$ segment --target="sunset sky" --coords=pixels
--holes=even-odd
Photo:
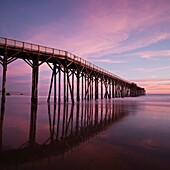
[[[115,74],[128,80],[136,82],[140,86],[144,87],[148,93],[170,93],[170,0],[47,0],[0,0],[0,37],[10,38],[64,50],[71,52]],[[31,69],[23,60],[16,61],[9,65],[8,72],[7,89],[13,91],[29,91],[31,83]],[[40,74],[40,87],[42,90],[49,87],[49,82],[50,70],[43,64]],[[2,67],[0,67],[0,82],[2,79]]]

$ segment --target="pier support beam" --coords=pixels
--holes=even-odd
[[[84,85],[83,76],[83,72],[81,77],[82,79],[82,86],[81,84],[82,88],[82,92],[81,90],[82,96],[81,94],[81,99],[83,102],[83,89]]]
[[[98,78],[95,78],[95,100],[99,99],[98,98]]]
[[[53,69],[52,73],[50,87],[47,101],[50,102],[51,92],[52,90],[53,80],[54,78],[54,103],[56,103],[56,73],[57,75],[56,70],[56,65],[55,63]]]
[[[101,99],[103,99],[103,79],[101,77]]]
[[[111,81],[109,79],[109,95],[108,96],[110,101],[111,97]]]
[[[87,82],[86,78],[86,74],[85,72],[84,80],[85,92],[84,98],[86,101],[86,93],[87,87],[86,89]]]
[[[72,103],[74,103],[74,96],[73,89],[73,85],[74,81],[72,84],[72,87],[70,82],[69,73],[67,69],[67,87],[69,87],[71,98]],[[68,97],[68,88],[67,90],[67,99]],[[73,77],[73,72],[72,75]]]
[[[80,100],[80,75],[79,77],[80,74],[78,70],[77,72],[77,102],[81,101]]]
[[[60,104],[61,98],[61,68],[59,66],[58,71],[58,101]]]
[[[6,95],[6,81],[7,67],[7,53],[6,50],[4,55],[3,62],[3,71],[2,86],[2,101],[1,102],[2,104],[5,103]]]
[[[93,100],[93,77],[91,77],[91,82],[90,95],[90,100]]]
[[[116,80],[114,84],[115,90],[115,92],[114,97],[117,98],[117,94],[118,96],[117,91],[117,82]]]
[[[114,88],[115,90],[114,85],[114,81],[112,81],[112,97],[113,99],[115,95],[114,92],[115,94],[114,90],[115,92]]]
[[[73,100],[74,102],[74,70],[72,73],[72,88]]]
[[[93,77],[91,75],[90,80],[90,100],[94,99],[93,98]]]
[[[38,63],[39,65],[39,61],[38,57],[33,60],[32,73],[32,95],[31,100],[32,104],[37,104],[38,102],[38,78],[39,68]]]
[[[64,67],[63,79],[64,87],[64,103],[65,103],[67,99],[66,98],[66,68]]]
[[[56,84],[57,86],[56,81],[56,64],[54,64],[54,103],[56,103],[56,94],[57,96],[56,88]]]
[[[51,80],[49,92],[47,102],[50,102],[51,93],[52,89],[53,79],[54,72],[52,72]]]

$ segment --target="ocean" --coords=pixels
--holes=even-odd
[[[5,110],[1,109],[0,136],[0,169],[17,170],[33,170],[31,169],[52,170],[57,169],[90,170],[94,169],[101,170],[105,169],[109,170],[114,169],[119,170],[153,170],[170,170],[170,95],[157,95],[155,94],[138,97],[119,98],[108,100],[86,101],[74,104],[68,103],[59,103],[55,104],[46,102],[46,97],[40,96],[39,101],[37,106],[31,104],[31,100],[29,96],[19,95],[11,95],[6,98]]]

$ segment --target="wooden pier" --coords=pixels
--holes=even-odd
[[[126,80],[97,66],[73,54],[66,51],[56,49],[34,44],[11,39],[3,38],[0,37],[0,63],[3,68],[2,83],[2,103],[5,103],[6,85],[7,70],[7,66],[14,61],[20,59],[24,60],[32,69],[32,92],[31,97],[32,103],[37,103],[38,99],[38,87],[39,73],[39,69],[42,64],[46,63],[52,71],[51,80],[49,87],[48,100],[49,102],[52,94],[52,89],[53,87],[54,99],[54,103],[61,101],[62,94],[64,102],[66,102],[70,99],[74,103],[76,99],[77,102],[85,100],[101,99],[105,98],[108,99],[120,97],[133,97],[143,95],[145,94],[145,89],[138,86],[136,84]]]

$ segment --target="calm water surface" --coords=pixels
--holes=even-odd
[[[0,135],[0,169],[15,169],[19,170],[32,169],[39,169],[43,170],[50,169],[79,169],[83,170],[90,169],[113,169],[132,170],[145,169],[170,170],[170,95],[147,95],[141,97],[133,98],[115,99],[111,101],[102,100],[81,103],[72,105],[71,103],[66,104],[62,103],[54,105],[53,103],[47,104],[45,97],[40,97],[38,106],[31,106],[30,98],[26,96],[8,96],[5,106],[5,111],[1,110]]]

